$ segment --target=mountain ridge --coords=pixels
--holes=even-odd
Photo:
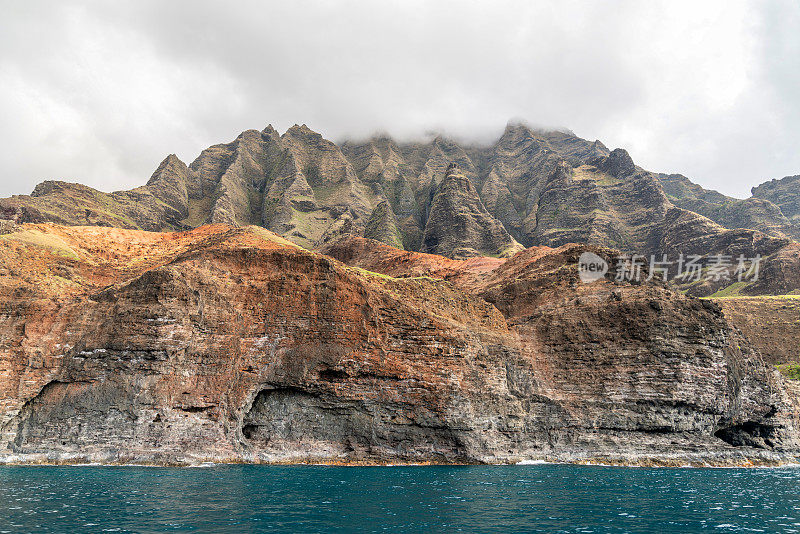
[[[682,175],[654,173],[637,166],[625,149],[610,150],[601,142],[584,140],[567,131],[538,130],[519,122],[510,122],[495,143],[465,144],[442,135],[425,142],[400,142],[383,133],[363,140],[334,143],[304,125],[294,125],[281,135],[270,125],[262,130],[245,130],[232,142],[210,146],[188,165],[172,154],[163,160],[146,184],[128,191],[105,193],[78,184],[50,181],[37,185],[33,193],[0,200],[0,218],[16,223],[47,222],[70,225],[94,225],[158,231],[190,230],[206,223],[261,226],[311,250],[346,235],[365,236],[369,227],[406,250],[456,254],[509,254],[523,246],[557,246],[572,242],[602,245],[645,256],[683,253],[732,254],[740,250],[767,258],[800,238],[800,198],[792,192],[792,179],[782,188],[765,184],[752,189],[754,196],[741,201],[701,187]],[[455,165],[465,180],[463,189],[448,202],[440,195],[449,165]],[[463,221],[458,244],[435,245],[453,240],[452,221]],[[698,294],[711,294],[722,285],[700,285],[691,289]],[[374,212],[383,202],[388,210]]]

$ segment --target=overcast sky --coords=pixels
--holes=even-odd
[[[360,1],[348,2],[206,2],[202,1],[48,2],[0,0],[0,196],[28,192],[42,179],[76,180],[106,191],[143,185],[162,158],[173,152],[189,164],[208,145],[232,140],[240,131],[272,124],[280,131],[300,122],[334,140],[383,130],[406,139],[438,128],[460,136],[488,139],[499,135],[509,118],[520,118],[536,125],[567,128],[584,137],[627,149],[638,164],[652,171],[681,172],[706,187],[741,197],[749,196],[749,188],[767,179],[800,173],[800,1],[750,2],[737,1],[503,2]]]

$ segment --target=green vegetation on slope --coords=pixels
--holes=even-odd
[[[796,363],[788,363],[786,364],[782,364],[777,366],[778,369],[784,377],[793,380],[800,380],[800,364]]]

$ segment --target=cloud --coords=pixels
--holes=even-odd
[[[9,3],[0,24],[0,133],[1,195],[28,192],[41,179],[67,179],[109,190],[141,185],[165,155],[174,152],[188,162],[210,144],[228,141],[246,128],[262,128],[269,122],[281,130],[302,122],[333,139],[364,136],[378,129],[408,139],[439,128],[463,137],[486,140],[499,134],[509,117],[545,126],[569,128],[581,136],[628,148],[637,163],[650,170],[682,173],[704,185],[743,197],[760,180],[800,172],[800,103],[797,98],[800,6],[789,2],[558,2],[503,1],[488,3],[444,1],[240,2],[235,5],[206,1]]]

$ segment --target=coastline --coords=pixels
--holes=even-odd
[[[746,451],[738,450],[699,454],[668,453],[656,455],[580,453],[574,452],[542,455],[538,457],[477,460],[446,461],[436,460],[410,460],[379,458],[361,458],[357,459],[321,457],[268,458],[248,458],[240,456],[185,456],[174,454],[128,454],[96,453],[92,454],[58,453],[0,454],[0,467],[73,466],[131,467],[206,467],[226,465],[313,466],[346,467],[413,467],[436,466],[493,466],[534,465],[566,465],[651,468],[771,468],[800,466],[800,453],[779,452],[754,450]]]

